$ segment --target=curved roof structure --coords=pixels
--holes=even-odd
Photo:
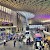
[[[24,15],[26,19],[34,18],[35,16],[36,15],[30,12],[22,11],[17,11],[17,13],[19,13],[23,15],[23,17]]]
[[[0,4],[9,8],[10,8],[14,10],[25,11],[31,12],[35,14],[50,14],[50,0],[0,0]]]
[[[20,11],[20,12],[24,17],[25,15],[27,19],[30,18],[31,18],[31,21],[33,17],[33,20],[35,20],[39,22],[40,21],[41,22],[45,22],[48,21],[48,18],[50,23],[50,0],[0,0],[0,5],[4,6],[12,10],[16,11]],[[26,13],[29,12],[31,13]],[[34,16],[35,14],[35,18]],[[44,21],[44,20],[45,20],[46,21]],[[34,22],[33,21],[33,23],[34,23]]]

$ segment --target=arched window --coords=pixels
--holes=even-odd
[[[1,10],[4,11],[4,7],[2,6],[1,5]]]
[[[3,11],[6,12],[6,8],[5,6]]]
[[[0,11],[1,9],[1,4],[0,6]]]

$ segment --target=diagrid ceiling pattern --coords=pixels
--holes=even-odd
[[[35,14],[50,14],[50,0],[0,0],[0,4],[7,7],[12,9],[13,10],[18,10],[21,11],[19,10],[24,11],[33,12]]]

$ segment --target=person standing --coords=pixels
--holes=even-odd
[[[6,46],[6,40],[4,38],[4,46]]]

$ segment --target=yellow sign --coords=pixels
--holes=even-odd
[[[47,36],[46,39],[50,40],[50,36]]]

